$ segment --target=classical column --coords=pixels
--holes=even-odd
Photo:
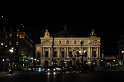
[[[57,56],[58,54],[57,59],[57,65],[59,66],[60,65],[61,53],[61,48],[59,46],[57,50],[58,50],[57,54],[58,52]]]
[[[65,58],[67,58],[67,48],[65,48]]]
[[[62,57],[59,55],[61,55],[60,50],[60,49],[61,48],[56,49],[58,50],[57,57],[58,58]]]
[[[73,47],[72,54],[74,58],[75,56],[75,49]]]
[[[65,47],[64,50],[64,57],[65,59],[67,54],[66,51],[67,51]]]
[[[48,48],[48,58],[52,57],[51,56],[51,50],[49,46]]]
[[[88,47],[87,58],[90,58],[91,53],[90,48],[91,47]]]
[[[40,60],[40,65],[43,65],[43,59],[42,61],[43,57],[43,47],[41,47],[41,51]]]
[[[100,47],[98,47],[98,56],[100,59]]]
[[[44,47],[42,47],[43,49],[43,53],[42,51],[43,55],[43,59],[45,56],[44,57],[45,54]]]
[[[41,54],[40,58],[43,58],[43,47],[41,47]]]
[[[90,47],[90,60],[92,63],[93,55],[92,57],[92,52],[93,50],[92,49],[94,48]]]
[[[97,46],[96,51],[96,58],[98,58],[99,57],[98,48]]]
[[[50,60],[52,66],[52,63],[53,51],[52,47],[50,47]]]
[[[93,58],[93,47],[91,47],[91,58]]]
[[[51,59],[52,52],[52,48],[50,46],[50,57]]]
[[[42,47],[42,54],[41,63],[43,66],[45,59],[45,57],[44,59],[45,55],[44,47]]]
[[[69,48],[67,46],[67,59],[69,56]]]
[[[65,47],[64,52],[64,58],[66,62],[67,54],[67,47]],[[65,66],[67,66],[67,63],[65,63]]]
[[[47,58],[48,62],[48,65],[51,65],[50,54],[50,48],[49,47],[45,47],[47,52],[48,52],[48,55],[45,59]]]
[[[100,63],[100,47],[97,47],[97,59],[98,57],[97,62],[98,67]]]

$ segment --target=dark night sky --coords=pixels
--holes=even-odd
[[[117,52],[116,48],[117,44],[117,39],[119,34],[123,32],[124,23],[123,18],[124,18],[123,14],[124,14],[121,10],[117,9],[99,9],[101,10],[97,9],[41,9],[37,10],[32,10],[17,12],[15,13],[5,14],[7,20],[9,20],[9,22],[16,26],[16,22],[17,24],[21,22],[23,23],[25,27],[24,29],[28,32],[35,43],[39,43],[40,41],[40,36],[43,36],[43,34],[45,30],[45,28],[47,28],[51,34],[51,35],[56,33],[64,29],[64,25],[67,24],[67,28],[75,33],[76,33],[81,36],[88,36],[93,28],[95,28],[97,36],[101,37],[101,45],[104,49],[105,54],[116,54]]]

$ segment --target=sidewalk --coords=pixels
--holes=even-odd
[[[4,71],[0,72],[0,74],[9,74],[9,72],[7,71]],[[13,73],[18,73],[22,71],[20,71],[13,71]]]
[[[97,67],[93,70],[98,71],[124,71],[124,67],[120,66],[106,66],[104,67]]]
[[[2,72],[0,72],[0,74],[8,74],[10,72],[4,71]]]

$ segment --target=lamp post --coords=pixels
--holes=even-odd
[[[51,65],[53,65],[53,61],[54,49],[54,37],[53,35],[52,42],[52,53],[50,58],[51,60]]]
[[[33,57],[29,58],[31,59],[31,65],[33,68],[34,64]]]
[[[82,58],[81,57],[82,63],[82,70],[81,71],[85,70],[84,69],[84,59],[83,61],[84,56],[83,51],[83,47],[84,41],[82,41],[80,42],[81,48],[81,54],[80,54]]]
[[[10,66],[8,69],[10,69],[12,71],[15,63],[14,62],[14,58],[13,54],[14,52],[14,48],[13,47],[9,49],[9,53],[10,52],[12,57],[11,61],[13,61],[12,65],[11,63]]]
[[[13,46],[10,50],[9,48],[9,52],[12,54],[14,52],[13,48],[14,50]]]

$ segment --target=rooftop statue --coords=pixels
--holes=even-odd
[[[45,36],[49,36],[50,34],[47,29],[45,29],[46,31],[44,34]]]
[[[47,29],[44,30],[46,30],[44,34],[44,37],[50,37],[50,34]]]

